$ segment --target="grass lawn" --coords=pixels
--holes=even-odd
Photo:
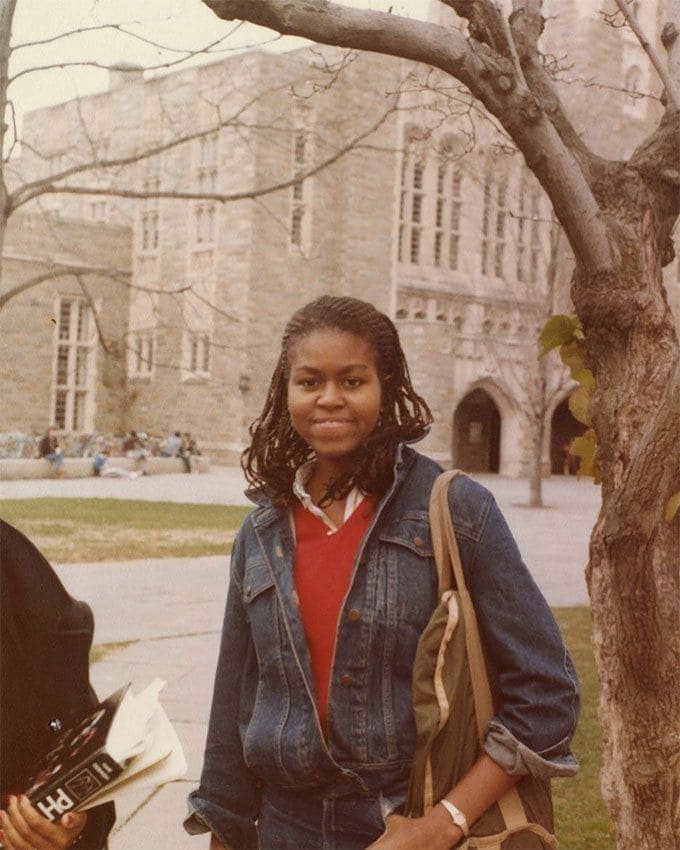
[[[132,559],[149,557],[190,556],[221,554],[228,552],[236,532],[250,508],[244,507],[189,504],[110,499],[93,499],[45,498],[40,499],[0,500],[0,516],[26,534],[52,563],[82,562]]]
[[[552,783],[556,822],[556,832],[562,850],[615,850],[614,834],[600,795],[598,774],[601,760],[601,748],[602,734],[597,718],[597,701],[599,689],[590,638],[591,630],[589,609],[585,607],[555,609],[555,614],[577,668],[582,691],[581,717],[574,742],[574,751],[580,763],[580,770],[576,777],[566,780],[557,780]]]

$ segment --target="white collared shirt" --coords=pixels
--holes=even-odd
[[[293,484],[293,491],[295,495],[306,509],[315,516],[323,521],[329,529],[327,533],[330,535],[338,531],[339,527],[331,520],[321,508],[314,503],[306,488],[314,469],[315,461],[311,459],[298,468]],[[345,501],[343,524],[348,520],[358,506],[362,502],[364,497],[360,490],[355,486],[348,494]]]

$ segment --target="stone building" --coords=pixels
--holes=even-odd
[[[0,298],[17,291],[0,313],[0,385],[3,394],[0,409],[0,432],[34,433],[44,431],[50,423],[67,432],[114,432],[124,428],[127,396],[125,360],[123,347],[129,310],[130,256],[130,228],[63,220],[49,216],[16,213],[5,234]]]
[[[157,433],[190,429],[210,452],[234,460],[247,439],[247,425],[259,412],[285,320],[296,307],[325,292],[368,298],[397,321],[415,383],[433,409],[436,421],[422,448],[430,454],[473,470],[516,475],[526,472],[537,404],[550,424],[542,449],[546,467],[562,471],[561,447],[575,429],[565,404],[571,387],[554,361],[546,368],[547,391],[537,398],[536,333],[549,313],[568,312],[569,253],[554,227],[549,203],[518,153],[512,153],[489,121],[479,118],[469,97],[436,74],[395,59],[315,48],[276,55],[255,51],[148,80],[138,68],[123,65],[112,76],[109,91],[32,113],[26,117],[24,135],[30,145],[14,171],[24,179],[62,174],[62,194],[45,194],[26,207],[68,227],[130,227],[131,281],[125,327],[116,329],[126,356],[124,397],[119,410],[119,426]],[[611,158],[629,153],[659,111],[652,97],[631,97],[622,87],[644,94],[658,88],[639,45],[625,30],[602,27],[595,1],[560,3],[546,34],[559,61],[569,44],[562,91],[578,130],[601,153]],[[657,3],[637,4],[644,27],[656,31],[661,17]],[[44,393],[23,421],[52,419]],[[101,419],[96,402],[90,419],[66,421],[65,427],[94,427]],[[200,196],[215,192],[231,199],[223,203]],[[606,98],[592,82],[612,88]],[[667,272],[677,292],[676,267]],[[159,196],[135,199],[141,191]]]

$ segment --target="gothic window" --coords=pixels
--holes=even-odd
[[[454,156],[454,142],[450,136],[439,143],[428,138],[422,129],[412,126],[405,132],[400,187],[397,257],[399,263],[421,267],[425,271],[456,271],[459,267],[461,231],[463,174]]]
[[[540,191],[539,187],[534,187],[531,196],[531,201],[530,212],[531,218],[529,282],[533,285],[539,283],[539,275],[541,271],[541,214]]]
[[[541,189],[526,171],[522,178],[518,203],[517,224],[516,275],[518,281],[534,285],[538,283],[541,272]]]
[[[106,200],[98,200],[96,201],[91,201],[89,204],[90,219],[95,222],[106,222],[108,217],[108,206]]]
[[[154,345],[154,335],[152,330],[141,330],[132,333],[129,343],[129,350],[128,369],[131,377],[141,377],[150,376],[153,371]]]
[[[416,128],[410,128],[405,136],[401,176],[399,215],[398,254],[398,261],[407,264],[418,265],[423,262],[423,248],[424,226],[426,219],[425,207],[426,199],[426,161],[417,147],[416,139],[418,132]]]
[[[219,154],[219,137],[218,132],[213,132],[200,137],[197,141],[197,163],[195,179],[196,186],[198,193],[212,194],[217,191],[217,173]],[[216,239],[216,221],[217,209],[215,201],[208,199],[197,201],[194,207],[194,216],[193,239],[196,246],[205,247],[211,247]]]
[[[312,181],[310,177],[304,177],[312,162],[312,137],[311,128],[312,116],[309,107],[305,104],[297,104],[295,110],[291,157],[291,167],[292,175],[295,180],[290,190],[289,247],[294,251],[306,251],[309,246],[311,227],[311,199]]]
[[[159,241],[159,200],[156,196],[143,199],[140,220],[140,248],[142,252],[154,252],[158,249]],[[157,192],[160,187],[160,181],[158,177],[153,176],[146,179],[143,185],[143,190],[150,193]]]
[[[507,207],[507,177],[503,175],[497,175],[494,170],[488,169],[485,176],[483,200],[482,223],[482,236],[480,248],[481,258],[481,274],[487,277],[494,276],[498,278],[504,278],[504,270],[508,212]]]
[[[459,256],[460,228],[462,196],[461,197],[462,177],[460,169],[452,162],[444,160],[437,165],[436,200],[434,214],[434,239],[433,262],[436,267],[445,267],[453,271],[458,268]]]
[[[57,331],[57,341],[54,370],[54,383],[52,419],[58,429],[70,431],[82,431],[91,429],[91,408],[93,387],[93,361],[94,351],[93,324],[90,306],[83,300],[71,298],[63,298],[59,300]]]
[[[188,333],[187,338],[185,361],[185,368],[193,376],[208,376],[210,372],[210,338],[208,333],[202,332],[198,333]]]

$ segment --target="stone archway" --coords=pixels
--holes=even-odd
[[[566,447],[574,438],[583,434],[586,429],[584,425],[578,422],[571,413],[568,406],[568,398],[565,398],[554,410],[551,420],[550,447],[551,474],[575,474],[578,467],[578,458],[567,458]]]
[[[499,472],[500,464],[501,424],[501,416],[498,408],[491,395],[481,388],[477,388],[465,396],[456,409],[454,416],[453,439],[453,466],[467,472]]]

